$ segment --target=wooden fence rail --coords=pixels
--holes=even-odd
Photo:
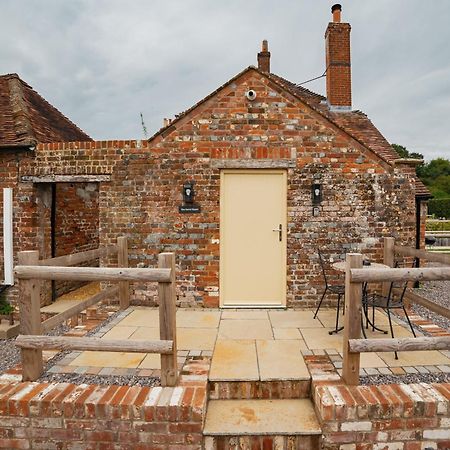
[[[383,293],[388,288],[391,282],[400,281],[435,280],[450,280],[450,267],[414,268],[407,269],[401,268],[392,268],[380,269],[367,267],[363,268],[361,254],[347,254],[346,259],[345,292],[345,318],[343,342],[343,380],[350,385],[359,385],[360,357],[360,352],[378,352],[399,351],[450,350],[450,337],[428,337],[393,339],[360,339],[362,318],[362,283],[367,282],[383,282]],[[396,246],[393,238],[384,238],[384,263],[388,266],[393,267],[395,253],[405,256],[410,256],[443,263],[450,264],[450,255],[437,255],[426,251]]]
[[[171,270],[164,268],[160,269],[144,268],[126,268],[72,267],[46,266],[32,265],[20,265],[15,267],[14,272],[17,278],[25,280],[35,279],[36,280],[66,280],[89,281],[143,281],[165,283],[170,283],[171,279]]]
[[[45,349],[68,350],[97,351],[122,352],[143,353],[159,353],[164,355],[173,353],[173,341],[166,340],[152,341],[137,341],[121,340],[105,339],[90,337],[43,336],[41,335],[19,335],[16,339],[15,345],[21,348],[30,349]]]
[[[368,352],[379,352],[402,351],[416,351],[439,350],[450,350],[450,336],[445,336],[441,337],[427,337],[405,338],[395,338],[391,339],[387,338],[375,339],[349,339],[349,351],[353,353]]]
[[[118,294],[119,290],[118,286],[114,286],[107,289],[103,290],[89,298],[78,303],[66,310],[49,318],[42,323],[42,332],[47,333],[56,326],[68,320],[72,317],[78,314],[89,307],[94,305],[103,300],[109,298],[114,298]]]
[[[19,252],[19,265],[15,267],[15,274],[19,281],[19,297],[21,332],[15,343],[21,349],[22,361],[22,377],[24,381],[34,381],[40,377],[43,371],[42,349],[73,350],[91,350],[125,352],[156,353],[161,354],[161,385],[166,386],[175,386],[178,377],[177,366],[175,283],[175,255],[171,253],[161,253],[158,258],[158,268],[128,268],[127,239],[121,236],[115,246],[39,261],[39,253],[35,251]],[[94,304],[109,297],[119,294],[120,309],[125,309],[130,305],[129,281],[157,282],[159,295],[160,341],[105,340],[91,337],[87,338],[42,336],[42,334]],[[40,280],[72,280],[117,282],[118,286],[106,289],[85,300],[63,312],[52,317],[41,323],[40,310]],[[119,267],[115,268],[95,267],[66,267],[116,253]]]
[[[103,257],[112,255],[118,252],[118,245],[110,245],[112,246],[101,247],[99,248],[62,256],[41,260],[39,261],[39,265],[44,266],[72,266],[97,259]]]

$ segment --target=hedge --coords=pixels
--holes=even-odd
[[[439,199],[433,199],[429,200],[428,207],[428,214],[432,214],[436,217],[441,218],[445,218],[450,219],[450,198],[441,198]]]

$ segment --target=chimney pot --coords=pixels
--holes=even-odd
[[[333,22],[338,23],[342,22],[341,21],[341,16],[342,6],[339,4],[334,4],[331,9],[333,17]]]
[[[262,44],[262,51],[258,53],[257,57],[258,63],[258,68],[263,72],[271,73],[270,72],[270,58],[271,54],[268,50],[268,41],[263,39]]]
[[[348,23],[341,23],[341,4],[335,4],[332,8],[333,18],[333,22],[329,23],[325,34],[326,44],[326,77],[327,99],[331,108],[336,111],[347,111],[351,109],[351,66],[350,43],[350,34],[351,28]]]

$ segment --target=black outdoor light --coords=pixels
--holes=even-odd
[[[321,203],[322,199],[322,188],[321,184],[317,183],[313,183],[312,186],[312,204],[314,205],[318,205]]]
[[[184,204],[190,204],[194,203],[194,197],[195,193],[194,188],[194,184],[191,180],[191,182],[186,182],[183,186],[183,198]]]
[[[183,197],[183,204],[179,206],[179,213],[200,213],[201,210],[200,205],[194,203],[195,192],[194,187],[194,181],[189,181],[184,183],[182,191]]]

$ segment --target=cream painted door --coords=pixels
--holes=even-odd
[[[286,172],[278,170],[224,170],[221,174],[220,245],[220,289],[221,305],[225,307],[278,307],[286,304],[286,231],[287,203]]]

